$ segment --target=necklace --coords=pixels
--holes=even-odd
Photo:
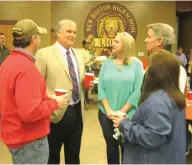
[[[124,65],[122,64],[115,64],[118,70],[118,71],[122,71],[124,69]]]
[[[117,63],[114,58],[113,62],[115,65],[118,71],[122,71],[124,68],[125,67],[124,64],[120,63]]]

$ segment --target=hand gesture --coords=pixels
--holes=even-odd
[[[112,116],[116,113],[111,109],[108,109],[106,112],[107,117],[111,120],[112,120]]]
[[[112,116],[112,120],[114,124],[112,125],[116,128],[120,126],[119,125],[121,121],[122,120],[126,118],[126,115],[123,113],[119,111],[118,110],[115,114],[115,115]]]

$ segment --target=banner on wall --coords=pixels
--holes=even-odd
[[[124,6],[121,5],[117,3],[102,3],[94,8],[88,15],[84,24],[84,33],[86,40],[90,41],[89,48],[89,49],[96,57],[102,55],[104,55],[109,56],[111,51],[113,38],[117,35],[118,32],[125,32],[123,31],[130,33],[136,40],[137,32],[137,25],[135,20],[133,16],[129,10]]]

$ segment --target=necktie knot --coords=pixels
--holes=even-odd
[[[68,48],[66,54],[69,55],[70,55],[70,52]]]

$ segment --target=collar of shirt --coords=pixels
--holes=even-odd
[[[24,52],[30,56],[31,56],[35,63],[36,60],[34,56],[29,52],[22,48],[16,47],[13,49],[23,51]]]
[[[4,50],[5,48],[5,46],[0,46],[0,50]]]
[[[66,56],[67,49],[64,47],[58,42],[56,42],[56,43],[64,56],[65,58]],[[70,53],[72,53],[72,49],[70,47],[69,49]]]
[[[183,53],[179,55],[178,53],[177,55],[177,52],[174,53],[178,56],[185,56],[185,54]]]

